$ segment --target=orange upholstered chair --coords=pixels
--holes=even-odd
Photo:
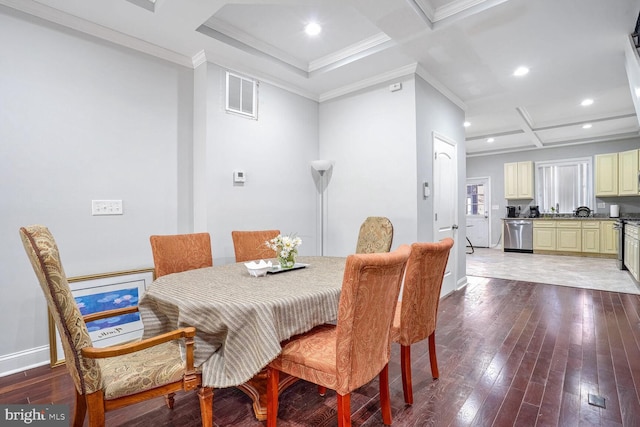
[[[358,238],[356,249],[356,254],[369,253],[378,253],[389,252],[391,248],[393,237],[393,227],[391,221],[385,217],[367,217],[360,228]]]
[[[236,262],[243,262],[263,259],[276,258],[276,252],[266,246],[265,242],[274,238],[280,234],[280,230],[260,230],[258,231],[232,231],[232,238],[234,247]]]
[[[449,254],[454,242],[450,237],[436,243],[412,243],[411,255],[407,264],[401,299],[396,310],[391,333],[392,341],[401,344],[401,367],[404,397],[407,404],[413,404],[411,374],[411,358],[410,349],[412,344],[429,338],[429,351],[432,376],[436,380],[439,376],[435,344],[435,335],[438,307],[441,289]]]
[[[191,234],[163,235],[154,235],[150,236],[150,240],[154,262],[156,278],[169,274],[174,273],[213,266],[211,243],[209,233],[193,233]]]
[[[403,245],[394,252],[375,254],[355,254],[347,257],[336,325],[321,325],[306,333],[298,335],[283,343],[281,354],[267,366],[267,427],[275,427],[277,421],[279,373],[283,372],[337,392],[338,427],[351,426],[350,393],[379,375],[380,394],[383,422],[388,425],[392,423],[388,377],[388,363],[390,356],[390,330],[396,308],[399,291],[410,250],[409,245]]]
[[[194,367],[194,345],[195,327],[182,328],[143,340],[110,347],[94,348],[85,322],[116,317],[137,312],[138,306],[126,307],[83,316],[73,296],[62,266],[57,245],[49,230],[43,226],[35,225],[19,229],[21,239],[44,294],[49,309],[58,330],[64,352],[66,365],[75,386],[75,407],[71,426],[82,427],[88,411],[90,427],[103,427],[105,423],[105,412],[154,398],[165,396],[168,406],[172,409],[175,391],[198,389],[202,426],[209,427],[213,425],[213,393],[210,387],[202,387],[201,374]],[[183,350],[177,341],[182,341]]]

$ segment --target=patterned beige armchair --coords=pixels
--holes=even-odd
[[[173,397],[176,391],[198,389],[202,426],[213,426],[213,393],[211,388],[201,386],[201,375],[194,367],[193,359],[195,328],[189,327],[176,330],[145,340],[104,348],[94,348],[85,322],[136,312],[138,307],[130,307],[82,316],[69,287],[54,238],[46,227],[36,225],[20,228],[21,238],[43,292],[59,333],[64,351],[66,365],[75,385],[76,397],[73,426],[82,427],[86,412],[89,412],[89,427],[105,426],[105,412],[152,398],[166,396],[168,406],[173,408]],[[184,341],[185,361],[181,355],[179,341]]]
[[[154,262],[156,278],[169,274],[174,273],[212,266],[213,262],[210,237],[209,233],[192,233],[190,234],[164,235],[156,235],[150,236],[150,241]]]
[[[433,243],[414,243],[406,269],[401,300],[397,307],[391,333],[392,341],[401,344],[401,367],[404,397],[407,404],[413,404],[411,372],[411,357],[410,350],[412,344],[429,338],[429,351],[432,376],[436,380],[439,376],[436,354],[435,339],[436,321],[441,289],[450,251],[454,243],[453,239],[447,238],[439,242]]]
[[[321,389],[328,388],[337,391],[338,427],[351,426],[350,393],[378,376],[383,422],[388,425],[392,422],[388,376],[388,363],[390,356],[390,330],[396,308],[400,288],[410,250],[409,245],[403,245],[394,252],[381,254],[354,254],[347,258],[338,310],[337,325],[321,325],[306,333],[298,335],[283,343],[280,355],[267,366],[267,427],[275,427],[277,422],[279,371],[318,384]]]
[[[358,238],[356,249],[356,254],[371,253],[380,253],[389,252],[392,246],[393,234],[393,226],[389,219],[385,217],[367,217],[360,228]]]
[[[263,259],[276,258],[275,251],[266,246],[265,242],[274,238],[280,234],[280,230],[261,230],[257,231],[232,231],[232,238],[234,246],[235,256],[236,262],[243,262]]]

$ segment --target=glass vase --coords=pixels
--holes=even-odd
[[[287,257],[279,256],[278,257],[278,262],[279,262],[282,269],[288,269],[294,267],[297,253],[295,251],[291,251]]]

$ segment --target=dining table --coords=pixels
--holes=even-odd
[[[281,351],[280,343],[315,326],[336,321],[346,258],[340,257],[311,256],[298,258],[295,268],[286,270],[275,268],[262,277],[253,277],[243,263],[219,265],[170,274],[157,278],[147,288],[139,303],[139,310],[144,328],[143,339],[178,328],[192,326],[196,328],[194,363],[201,370],[203,384],[214,388],[237,387],[251,397],[256,418],[262,420],[266,419],[266,367]],[[279,388],[280,393],[296,380],[291,377],[283,377]]]

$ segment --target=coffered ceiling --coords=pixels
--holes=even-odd
[[[233,1],[211,0],[0,0],[0,12],[14,9],[190,67],[207,60],[282,87],[321,102],[376,83],[388,83],[413,72],[417,73],[466,111],[466,153],[471,156],[590,142],[601,142],[638,136],[639,126],[625,69],[625,51],[640,11],[640,0],[243,0]],[[320,35],[307,37],[303,27],[312,20],[323,26]],[[512,74],[518,66],[528,66],[529,73],[519,78]],[[584,98],[592,98],[592,106],[579,105]]]

